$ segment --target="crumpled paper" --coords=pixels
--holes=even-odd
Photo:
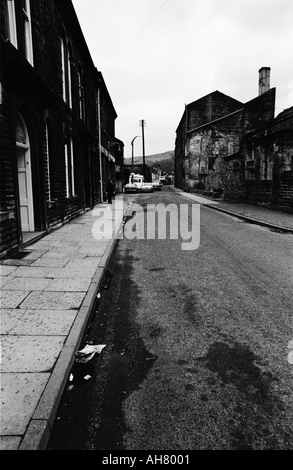
[[[87,344],[83,349],[78,351],[75,353],[76,357],[76,362],[81,363],[85,363],[89,361],[93,358],[96,353],[101,353],[101,351],[107,346],[105,345],[91,345]]]

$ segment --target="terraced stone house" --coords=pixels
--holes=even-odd
[[[1,166],[0,215],[0,257],[6,257],[15,252],[26,243],[58,227],[92,207],[103,199],[105,183],[109,177],[113,179],[120,174],[123,163],[123,143],[115,135],[116,112],[103,77],[93,62],[71,0],[3,0],[0,4],[0,137]]]

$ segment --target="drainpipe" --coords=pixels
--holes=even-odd
[[[100,87],[98,87],[98,131],[99,151],[99,155],[100,175],[100,192],[101,202],[103,202],[103,181],[102,166],[102,162],[101,143],[101,125],[100,106]]]

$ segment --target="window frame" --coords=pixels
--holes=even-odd
[[[46,162],[47,178],[48,184],[47,182],[47,187],[48,201],[51,201],[52,199],[51,177],[50,172],[50,123],[48,119],[45,119],[45,128],[46,148]]]
[[[12,45],[16,48],[18,48],[17,33],[16,19],[15,8],[15,1],[13,0],[6,0],[5,3],[5,13],[6,33],[8,38]]]
[[[80,63],[79,62],[77,71],[78,79],[78,91],[79,111],[79,116],[81,120],[85,122],[86,117],[85,106],[85,95],[84,78],[84,74]]]
[[[75,180],[74,157],[74,152],[73,139],[71,134],[70,133],[66,133],[65,144],[65,166],[66,188],[66,196],[67,198],[74,197],[76,196],[75,191]]]
[[[72,66],[73,60],[72,47],[70,41],[68,40],[64,27],[60,36],[61,59],[62,73],[62,86],[63,100],[72,110]]]
[[[11,44],[23,54],[28,62],[32,65],[34,64],[33,55],[32,25],[31,18],[30,0],[18,0],[17,4],[15,0],[5,0],[5,7],[6,33]]]

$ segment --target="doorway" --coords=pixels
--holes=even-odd
[[[35,232],[34,215],[33,193],[32,184],[32,177],[31,158],[29,137],[26,125],[20,113],[17,117],[16,132],[17,165],[19,197],[21,232]]]

